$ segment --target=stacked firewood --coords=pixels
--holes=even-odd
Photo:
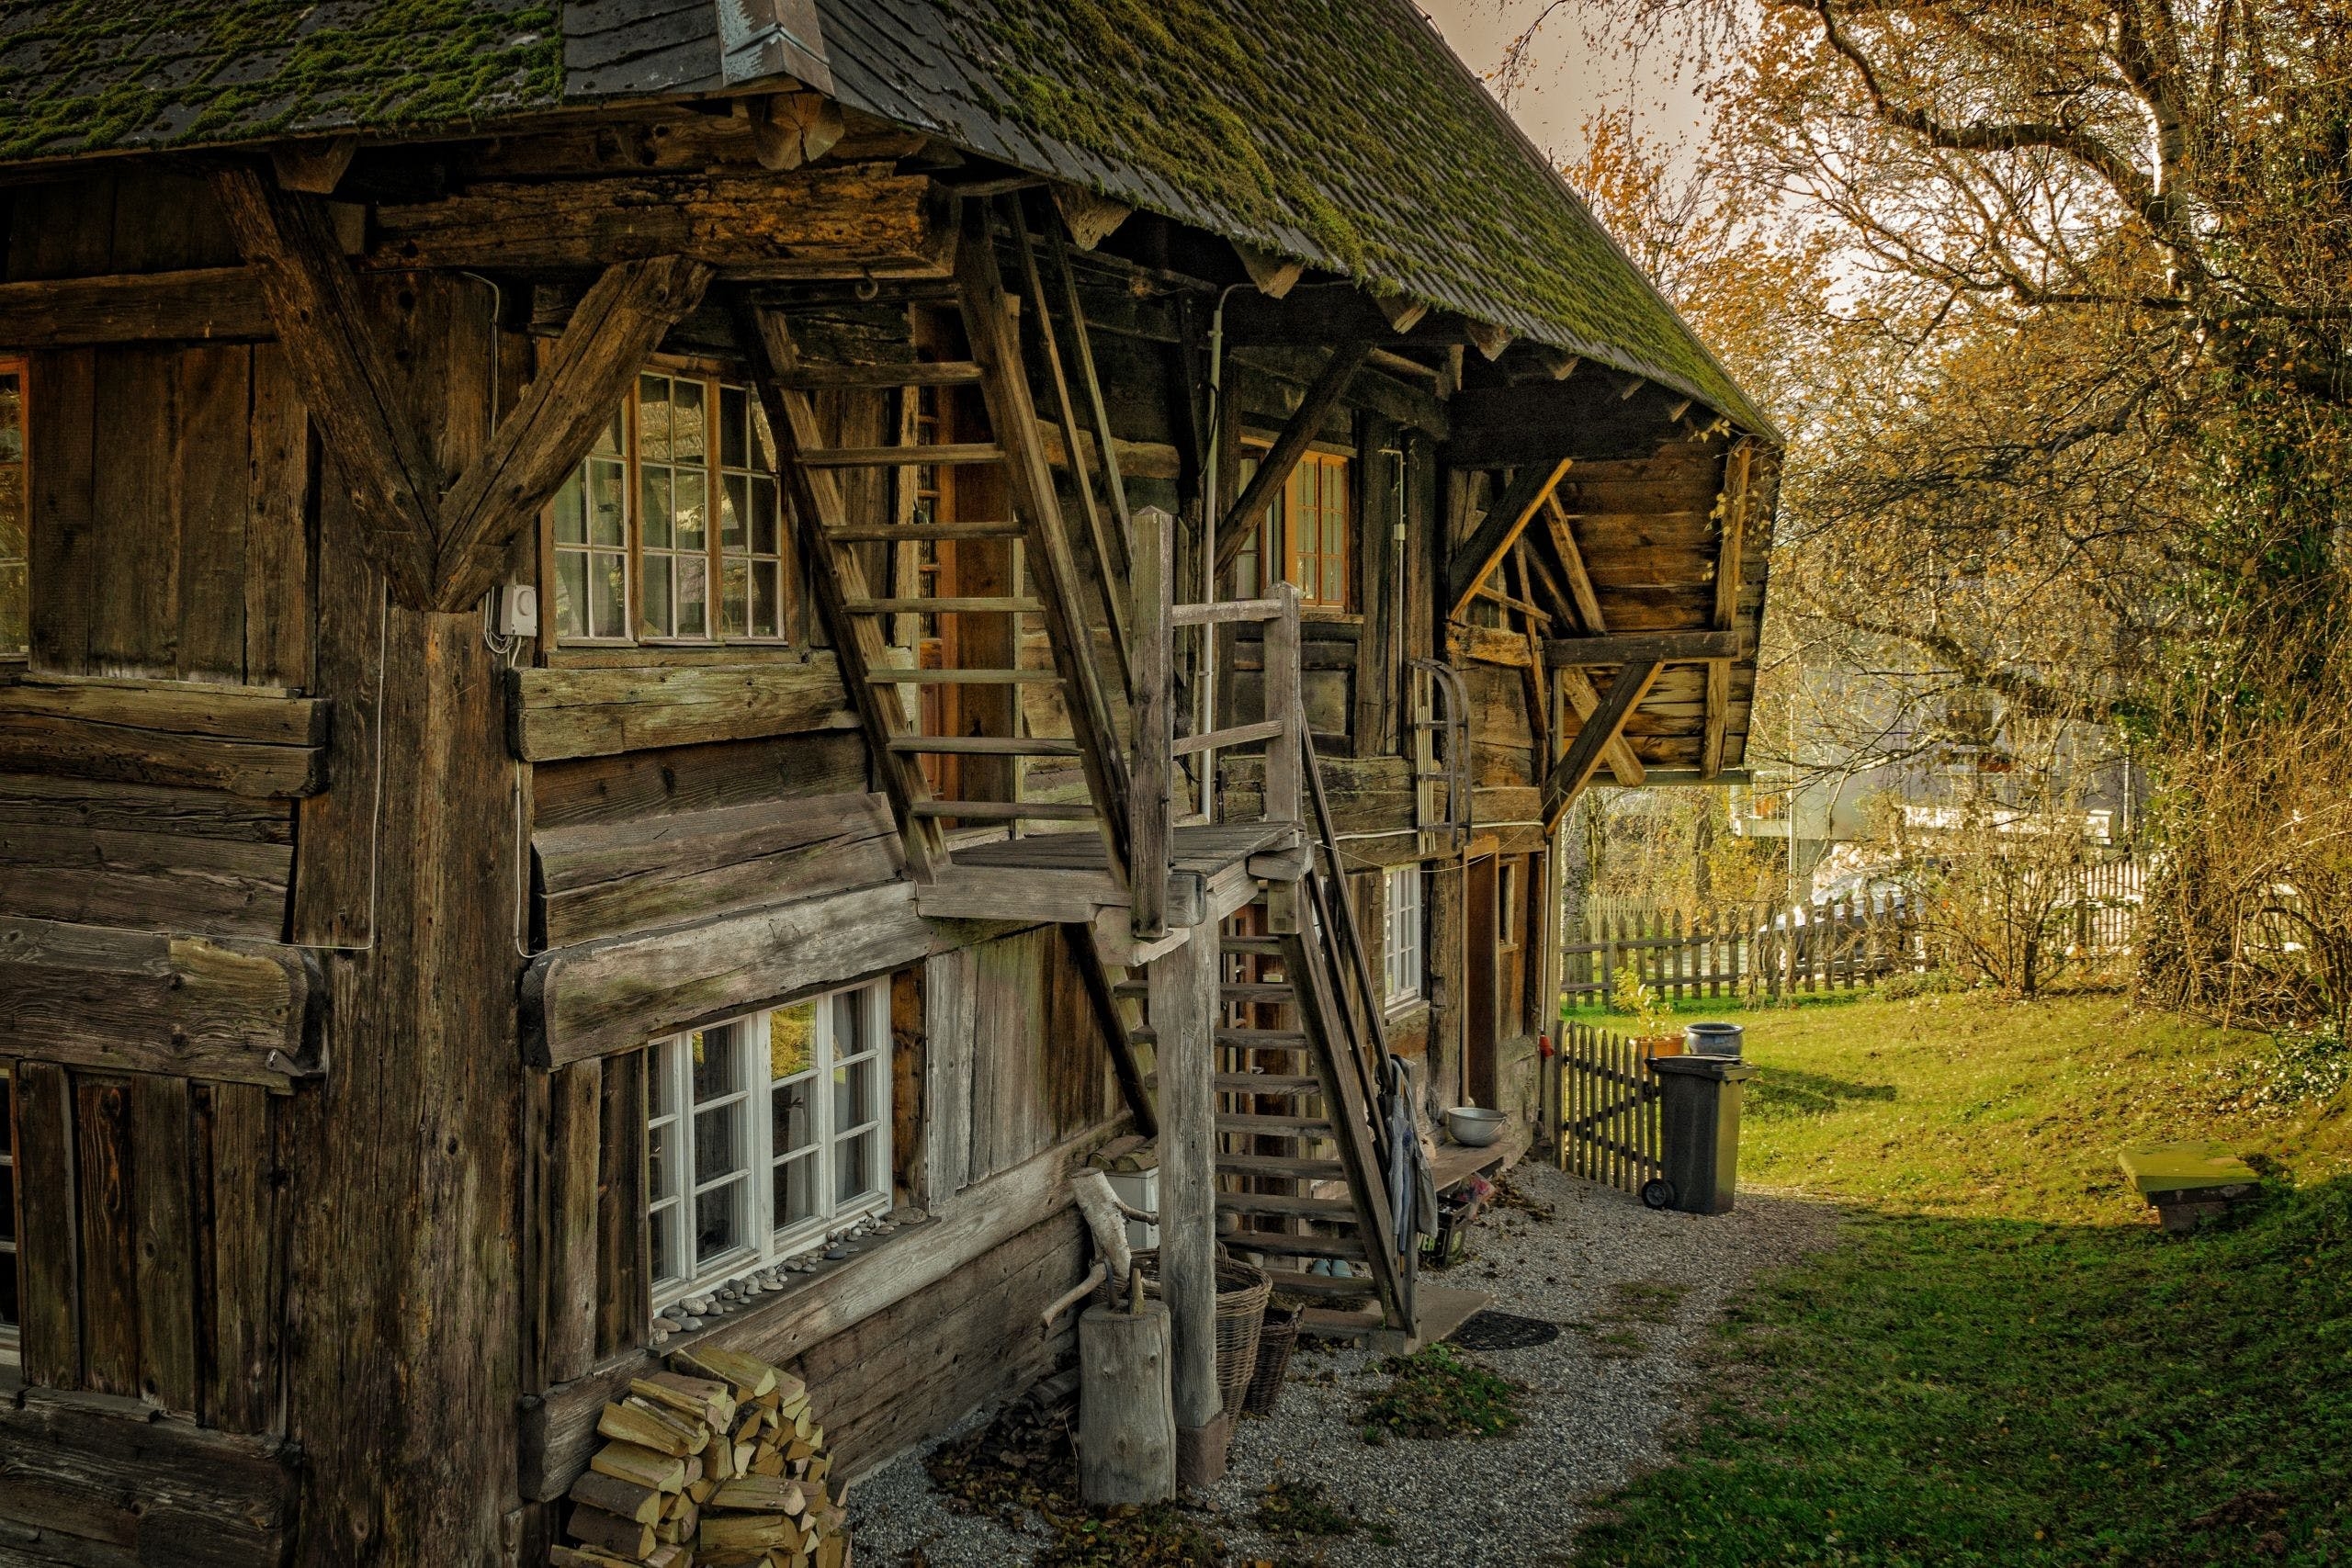
[[[671,1355],[667,1371],[631,1381],[626,1394],[605,1405],[597,1430],[607,1440],[571,1488],[569,1535],[575,1545],[553,1550],[552,1568],[848,1568],[850,1554],[844,1511],[828,1489],[831,1462],[803,1382],[753,1358],[713,1348]]]

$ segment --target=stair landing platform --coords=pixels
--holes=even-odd
[[[1099,831],[1081,830],[998,840],[956,848],[930,883],[918,887],[918,908],[933,918],[1095,924],[1105,934],[1124,927],[1131,897],[1109,874],[1107,852]],[[1292,878],[1304,873],[1306,852],[1303,829],[1294,822],[1183,825],[1173,829],[1167,912],[1170,927],[1190,927],[1222,919],[1249,901],[1259,877]]]

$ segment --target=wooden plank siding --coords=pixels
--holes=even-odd
[[[134,1399],[151,1410],[230,1431],[266,1433],[278,1428],[283,1276],[277,1194],[285,1185],[269,1093],[254,1086],[196,1082],[178,1077],[72,1070],[53,1062],[17,1059],[18,1178],[22,1206],[23,1371],[28,1385]]]

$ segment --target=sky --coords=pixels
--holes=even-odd
[[[1599,107],[1631,106],[1643,133],[1688,152],[1705,117],[1695,82],[1687,73],[1678,78],[1669,62],[1657,53],[1636,62],[1586,39],[1580,8],[1571,3],[1556,8],[1541,35],[1536,68],[1509,107],[1529,137],[1561,163],[1582,151],[1577,126]],[[1484,76],[1495,71],[1511,37],[1545,10],[1545,0],[1418,0],[1420,8],[1473,71]]]

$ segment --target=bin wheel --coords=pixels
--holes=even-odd
[[[1665,1210],[1673,1207],[1677,1195],[1673,1183],[1664,1179],[1651,1179],[1644,1184],[1640,1195],[1645,1205],[1653,1210]]]

